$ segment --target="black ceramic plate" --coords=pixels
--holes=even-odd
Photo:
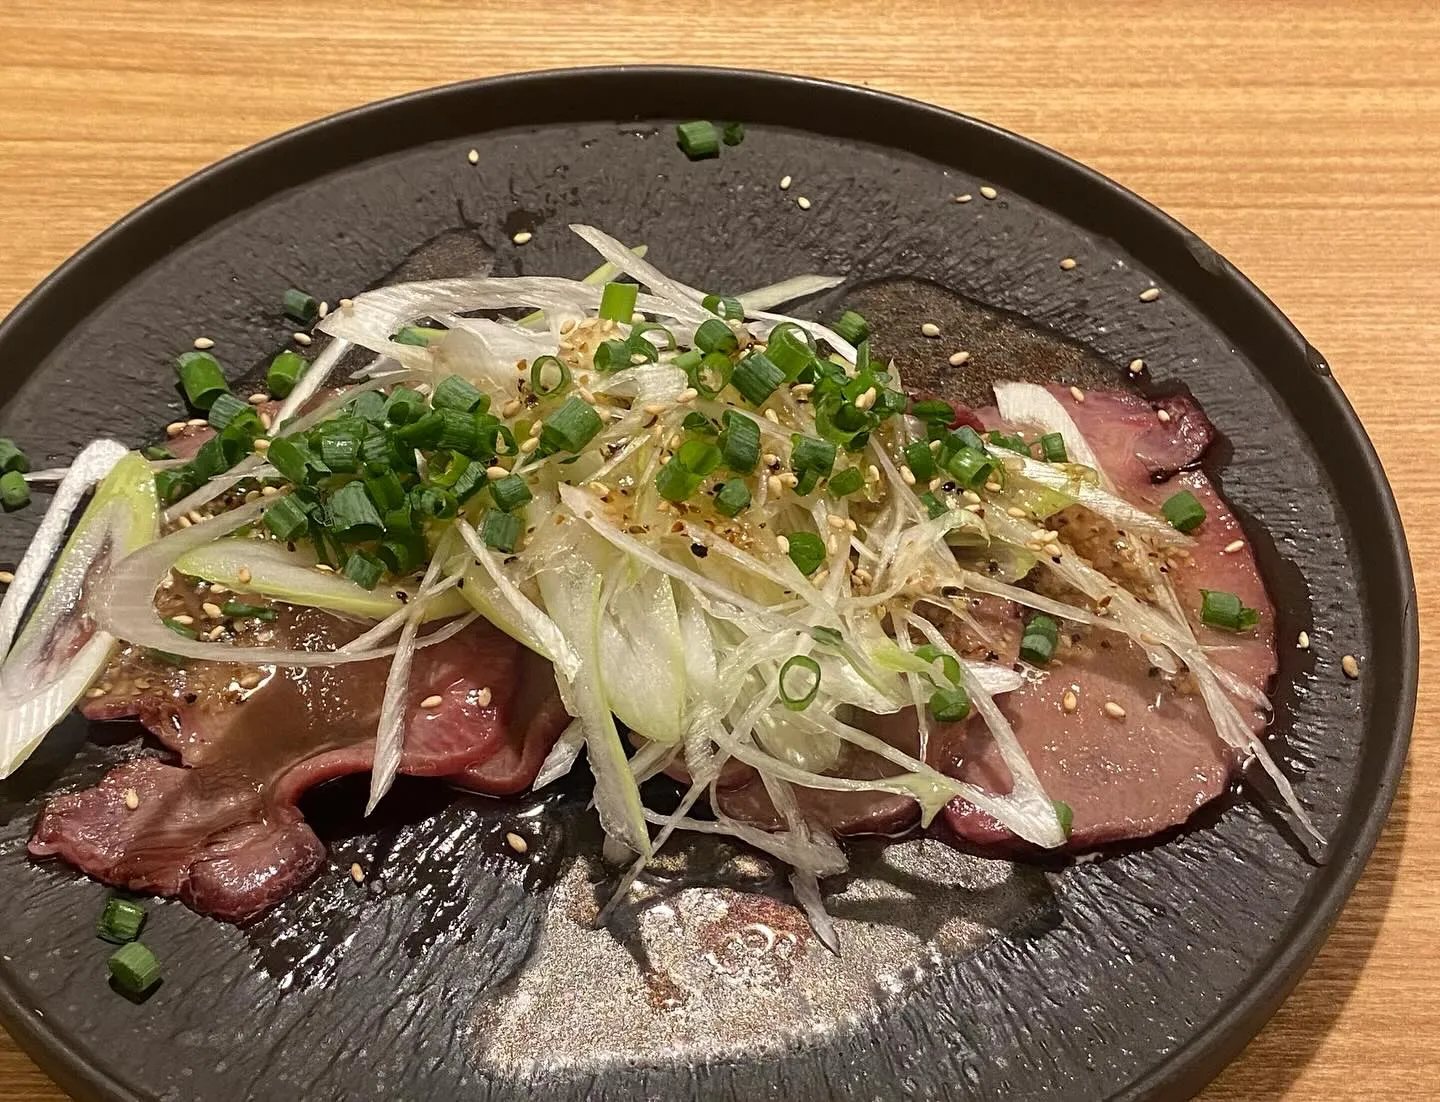
[[[624,915],[619,935],[588,933],[583,796],[563,793],[546,812],[408,785],[377,822],[359,823],[357,790],[342,786],[311,801],[334,860],[319,880],[248,930],[206,920],[173,903],[154,906],[147,939],[165,958],[165,984],[142,1006],[109,991],[93,923],[106,891],[60,867],[29,864],[22,848],[39,799],[138,749],[134,730],[99,738],[74,720],[4,790],[0,845],[0,1010],[9,1029],[64,1086],[84,1098],[838,1098],[1175,1099],[1198,1089],[1260,1028],[1319,946],[1375,843],[1402,765],[1414,704],[1417,638],[1411,575],[1396,512],[1378,461],[1323,360],[1253,286],[1197,238],[1125,190],[1052,152],[973,120],[871,92],[776,76],[686,69],[626,69],[526,75],[445,88],[350,112],[269,141],[200,174],[125,219],[63,267],[0,327],[4,431],[44,464],[63,462],[96,433],[140,443],[177,414],[169,359],[203,331],[233,368],[257,366],[285,341],[280,291],[296,284],[330,300],[391,278],[477,271],[581,274],[594,262],[564,224],[581,219],[651,248],[651,259],[687,282],[735,290],[808,270],[849,275],[848,295],[884,314],[909,373],[973,391],[994,366],[1121,386],[1127,361],[1143,356],[1157,386],[1188,385],[1227,438],[1233,457],[1218,475],[1259,541],[1281,622],[1276,749],[1332,846],[1329,864],[1313,864],[1260,805],[1242,797],[1176,836],[1090,862],[1034,870],[959,858],[937,843],[866,854],[835,905],[848,953],[826,959],[791,912],[768,899],[772,871],[743,855],[718,853],[723,891],[689,888],[687,867],[670,867],[655,888],[662,904]],[[674,147],[674,119],[721,116],[750,123],[744,144],[692,165]],[[944,311],[951,343],[904,340],[919,322],[894,280],[925,280],[926,310]],[[0,560],[18,556],[36,511],[5,521]],[[523,864],[498,839],[518,826],[533,842]],[[1363,656],[1364,678],[1350,683],[1338,670],[1343,652]],[[943,357],[963,344],[975,366],[951,374]],[[1315,643],[1308,653],[1285,644],[1303,627]],[[346,875],[353,860],[371,871],[363,887]]]

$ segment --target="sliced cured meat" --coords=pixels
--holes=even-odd
[[[1186,673],[1170,679],[1151,668],[1145,653],[1114,632],[1072,629],[1065,635],[1044,680],[1004,697],[1000,703],[1048,794],[1073,808],[1072,850],[1149,835],[1184,822],[1196,809],[1225,791],[1235,764]],[[1155,511],[1179,489],[1189,489],[1208,510],[1189,550],[1160,564],[1126,564],[1134,549],[1108,522],[1075,506],[1050,521],[1078,552],[1146,598],[1161,600],[1166,582],[1211,659],[1263,694],[1275,670],[1274,616],[1252,552],[1236,518],[1202,472],[1191,469],[1213,437],[1213,427],[1189,398],[1171,398],[1158,406],[1131,394],[1090,391],[1082,404],[1072,401],[1067,388],[1054,388],[1123,497]],[[992,791],[1007,792],[1012,780],[987,732],[972,726],[961,748],[955,774]],[[1201,589],[1228,590],[1261,613],[1258,629],[1236,635],[1200,624]],[[947,807],[948,824],[963,840],[986,846],[1006,846],[1015,840],[996,821],[960,800]],[[1263,730],[1265,716],[1254,711],[1254,730]],[[1106,710],[1105,704],[1119,705],[1123,719]],[[1074,697],[1074,710],[1065,710],[1067,693]],[[1160,593],[1146,579],[1161,578]]]
[[[325,852],[295,806],[305,790],[326,780],[369,769],[386,672],[384,661],[327,668],[263,670],[205,662],[174,669],[132,658],[113,670],[115,693],[90,703],[88,714],[110,718],[134,714],[180,759],[179,766],[148,757],[117,767],[95,788],[53,799],[40,816],[29,849],[36,857],[59,856],[97,878],[129,889],[177,896],[199,912],[244,922],[313,876]],[[419,650],[413,668],[401,773],[450,778],[473,790],[507,795],[528,785],[566,720],[549,670],[501,632],[481,622],[440,644]],[[287,646],[334,647],[356,630],[324,612],[298,610],[286,613],[278,629]],[[422,701],[435,695],[441,703],[422,708]]]

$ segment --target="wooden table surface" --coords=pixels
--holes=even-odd
[[[262,0],[3,0],[0,24],[0,313],[8,309],[76,248],[161,189],[228,153],[320,115],[425,86],[520,69],[619,62],[691,62],[787,70],[874,86],[976,115],[1067,152],[1141,193],[1182,220],[1251,276],[1327,356],[1378,447],[1405,516],[1426,624],[1440,613],[1440,478],[1424,475],[1432,441],[1406,446],[1438,428],[1432,358],[1440,343],[1440,4],[1152,0],[1148,4],[961,3],[956,0],[667,0],[531,0],[525,7],[440,0],[266,2]],[[1203,1096],[1209,1102],[1440,1098],[1440,879],[1426,871],[1440,842],[1440,699],[1434,639],[1427,640],[1412,762],[1378,851],[1320,958],[1267,1028]],[[61,1098],[51,1081],[0,1033],[0,1101]]]

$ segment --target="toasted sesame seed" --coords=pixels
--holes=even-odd
[[[868,466],[866,473],[867,481],[872,482],[877,482],[881,476],[878,467],[874,463]]]
[[[262,496],[274,496],[279,493],[279,488],[272,485],[267,485],[262,487],[260,492]]]
[[[315,563],[315,568],[318,572],[334,574],[334,569],[335,568],[325,563]]]
[[[954,202],[962,204],[972,202],[973,196],[969,193],[962,193],[954,196]]]
[[[1298,633],[1297,642],[1297,648],[1303,650],[1308,650],[1310,646],[1310,638],[1307,631],[1302,630]]]
[[[323,319],[327,317],[330,310],[329,304],[325,301],[321,301],[319,304],[317,313],[319,318]]]
[[[685,404],[694,401],[698,396],[698,390],[688,387],[676,397],[676,402],[680,404]]]
[[[258,437],[253,441],[252,448],[257,453],[264,453],[268,451],[273,441],[267,437]]]
[[[189,427],[204,427],[208,426],[208,420],[205,418],[191,418],[184,423]]]
[[[1223,549],[1224,553],[1228,553],[1232,554],[1241,551],[1245,546],[1243,539],[1237,539],[1227,544]]]
[[[962,510],[974,514],[980,514],[983,510],[983,505],[975,503],[964,505]]]
[[[512,240],[515,245],[522,245],[526,244],[532,240],[533,234],[528,231],[522,231],[513,235]]]
[[[1077,386],[1070,386],[1069,391],[1073,399],[1077,402],[1083,402],[1085,398],[1084,392]]]
[[[215,342],[210,338],[201,336],[194,339],[193,343],[193,347],[198,350],[208,350],[214,348]]]
[[[1010,506],[1006,511],[1008,516],[1019,519],[1025,518],[1028,514],[1024,509],[1014,506]]]
[[[487,467],[486,472],[487,479],[491,481],[497,481],[508,476],[510,472],[505,468],[499,465]]]
[[[247,401],[253,405],[260,405],[265,403],[270,400],[270,396],[262,392],[257,392],[249,395]]]
[[[194,618],[187,614],[180,614],[170,618],[176,623],[187,626],[194,624]]]
[[[353,308],[354,304],[353,299],[347,298],[342,298],[338,300],[339,307],[343,310],[348,310]]]
[[[1060,260],[1059,265],[1061,269],[1066,271],[1073,270],[1077,265],[1077,261],[1071,257],[1067,257]]]
[[[167,425],[165,430],[167,435],[173,437],[182,433],[186,427],[186,423],[177,421]]]
[[[764,417],[773,423],[778,424],[779,420],[778,414],[776,412],[773,408],[768,408],[764,410]]]
[[[1140,358],[1135,358],[1128,364],[1128,369],[1131,374],[1137,375],[1143,372],[1146,366],[1144,360]]]
[[[911,468],[907,465],[903,465],[900,469],[901,476],[906,485],[910,486],[914,486],[917,480]]]
[[[942,484],[943,480],[942,476],[937,475],[929,481],[927,488],[933,491],[939,489]]]
[[[827,524],[831,527],[837,529],[842,529],[846,528],[846,523],[844,518],[837,515],[832,514],[827,517]]]
[[[433,694],[423,699],[420,703],[420,707],[427,709],[432,709],[440,706],[443,702],[443,697],[438,694]]]
[[[814,388],[814,383],[796,383],[791,388],[791,392],[797,399],[802,400],[813,392]]]
[[[132,787],[127,789],[124,794],[124,803],[127,808],[131,810],[137,809],[140,804],[140,798],[136,789]]]
[[[1358,679],[1360,675],[1360,668],[1357,660],[1354,655],[1347,654],[1342,657],[1342,669],[1346,677],[1352,680]]]
[[[803,210],[809,210],[811,207],[811,202],[806,196],[798,196],[796,202],[798,207]]]
[[[350,875],[353,881],[357,883],[362,883],[365,878],[365,873],[360,864],[357,862],[351,864],[350,871]]]
[[[211,619],[220,619],[223,615],[221,608],[217,605],[211,602],[206,602],[201,605],[203,614]]]
[[[1104,705],[1104,710],[1107,715],[1116,719],[1122,719],[1126,717],[1126,711],[1121,705],[1113,701],[1106,701]]]
[[[180,516],[176,522],[178,527],[183,528],[188,528],[192,527],[192,523],[187,516]]]
[[[292,339],[298,344],[302,346],[308,346],[312,344],[312,338],[308,333],[297,331],[292,334]]]
[[[0,584],[8,585],[13,583],[15,579],[15,576],[13,572],[6,570],[0,570]]]
[[[240,584],[247,585],[252,581],[253,576],[251,571],[248,567],[242,566],[237,572],[237,578]]]
[[[811,580],[813,585],[818,588],[828,579],[830,572],[828,567],[818,570]]]
[[[1003,488],[1000,483],[992,481],[987,481],[985,484],[985,488],[988,492],[995,493],[1000,492]]]
[[[480,157],[477,149],[471,148],[467,154],[467,161],[472,165],[478,164]]]
[[[522,454],[529,455],[536,451],[541,443],[538,437],[530,437],[521,443],[518,450]]]
[[[951,366],[961,366],[968,362],[970,358],[970,352],[961,350],[954,353],[950,356],[948,361]]]
[[[258,686],[262,679],[262,675],[255,670],[244,675],[238,680],[238,684],[241,689],[252,689]]]
[[[830,535],[826,541],[826,547],[828,552],[832,555],[838,552],[840,544],[840,537],[838,532]]]
[[[97,699],[106,695],[105,690],[97,686],[89,689],[86,693],[86,697],[90,699]]]
[[[1062,704],[1063,710],[1067,713],[1073,713],[1076,709],[1078,705],[1078,699],[1075,693],[1070,690],[1066,690],[1062,699]]]
[[[994,187],[987,185],[980,187],[979,191],[983,198],[988,200],[992,200],[996,198],[998,193]]]
[[[937,338],[940,334],[940,329],[938,325],[932,322],[924,322],[921,327],[921,331],[923,335],[929,338]]]
[[[769,492],[773,495],[778,495],[782,493],[784,488],[784,484],[779,475],[771,474],[767,479],[767,485]]]
[[[777,535],[776,540],[777,546],[782,554],[788,554],[790,545],[787,537],[783,535]]]
[[[867,410],[871,408],[878,397],[877,387],[871,386],[864,392],[855,399],[854,403],[856,410]]]
[[[791,187],[792,181],[792,176],[787,174],[780,179],[779,186],[781,190],[787,190]]]
[[[514,832],[506,832],[505,839],[510,848],[517,853],[523,854],[527,852],[528,848],[528,844],[525,838]]]
[[[259,415],[259,419],[264,429],[268,431],[272,426],[273,422],[270,414],[262,411]]]
[[[1141,292],[1139,297],[1142,302],[1152,302],[1159,298],[1161,293],[1160,289],[1156,287],[1150,287]]]
[[[529,432],[529,437],[538,437],[542,434],[544,425],[543,421],[537,419],[531,426]]]
[[[519,399],[510,399],[502,408],[502,415],[506,417],[511,417],[520,411],[522,404]]]

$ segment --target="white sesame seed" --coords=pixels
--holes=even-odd
[[[8,585],[13,583],[15,579],[13,572],[6,570],[0,570],[0,584]]]
[[[1071,386],[1069,390],[1072,397],[1076,402],[1082,402],[1086,399],[1084,393],[1078,386]]]
[[[502,408],[502,415],[506,417],[511,417],[520,411],[522,404],[519,399],[510,399]]]
[[[1358,679],[1360,675],[1359,665],[1357,660],[1354,655],[1347,654],[1342,657],[1342,669],[1346,677],[1352,680]]]
[[[508,476],[510,472],[506,468],[497,465],[487,467],[486,472],[487,479],[491,481],[497,481]]]
[[[939,326],[932,322],[924,322],[921,327],[921,331],[923,335],[929,338],[936,338],[940,336],[940,330]]]
[[[954,202],[962,204],[972,202],[973,196],[969,193],[962,193],[954,196]]]
[[[192,526],[192,523],[187,516],[180,516],[177,521],[177,526],[181,528],[188,528]]]
[[[273,496],[279,493],[279,488],[272,485],[267,485],[261,488],[261,496]]]
[[[173,437],[183,433],[186,427],[184,422],[171,422],[166,427],[166,432],[167,436]]]
[[[1166,409],[1162,408],[1157,411],[1157,418],[1162,423],[1169,423],[1171,420],[1171,415]]]
[[[845,519],[837,515],[832,514],[827,517],[827,524],[831,527],[837,529],[844,529],[846,526]]]
[[[89,689],[86,693],[86,697],[90,699],[97,699],[106,695],[105,690],[97,686]]]
[[[830,573],[829,568],[822,568],[815,574],[811,580],[813,585],[818,588],[823,585],[828,578]]]
[[[538,449],[540,442],[538,437],[530,437],[520,444],[519,451],[522,454],[529,455]]]
[[[193,343],[193,347],[198,350],[208,350],[214,347],[215,342],[210,338],[201,336],[194,339]]]
[[[353,308],[354,304],[353,300],[349,298],[342,298],[338,300],[339,307],[343,310],[349,310]]]
[[[325,563],[317,563],[315,566],[315,570],[322,573],[332,574],[335,572],[333,567]]]
[[[202,604],[202,611],[208,618],[215,619],[219,619],[223,617],[222,609],[217,605],[211,602],[206,602]]]
[[[814,383],[796,383],[791,388],[791,394],[799,400],[802,400],[812,393],[814,389]]]
[[[692,402],[698,397],[698,390],[688,387],[676,397],[676,402],[680,404],[684,404]]]
[[[1140,358],[1135,358],[1128,364],[1128,369],[1131,374],[1137,375],[1143,372],[1146,366],[1144,360]]]
[[[128,788],[124,794],[124,803],[127,808],[131,810],[138,809],[140,802],[140,798],[136,788]]]
[[[1077,266],[1077,261],[1073,258],[1067,257],[1062,259],[1059,263],[1060,268],[1067,271],[1072,270]]]
[[[950,356],[948,361],[951,366],[961,366],[968,362],[971,354],[967,351],[957,351]]]
[[[901,476],[906,485],[910,486],[914,486],[917,480],[912,470],[908,465],[904,465],[900,469]]]
[[[1010,506],[1006,511],[1008,516],[1019,519],[1023,519],[1028,515],[1024,509],[1016,506]]]
[[[242,566],[237,572],[237,578],[240,584],[247,585],[252,581],[253,576],[251,571],[248,567]]]
[[[796,202],[798,207],[803,210],[809,210],[811,207],[811,202],[806,196],[798,196]]]
[[[1298,634],[1297,641],[1297,649],[1308,650],[1310,646],[1310,638],[1308,634],[1305,630],[1301,630]]]
[[[1152,302],[1159,298],[1161,293],[1160,289],[1156,287],[1150,287],[1141,292],[1139,297],[1142,302]]]
[[[357,883],[362,883],[365,878],[365,872],[358,862],[352,864],[350,868],[350,875],[353,881]]]
[[[192,418],[185,422],[188,427],[206,427],[208,423],[207,419],[203,418]]]
[[[492,690],[488,687],[483,687],[475,692],[475,703],[480,707],[485,707],[489,706],[492,700]]]
[[[467,155],[467,161],[472,165],[478,164],[480,157],[477,149],[471,148]]]
[[[523,837],[513,832],[506,832],[505,839],[510,848],[517,853],[523,854],[527,852],[528,848],[528,844]]]
[[[864,392],[855,399],[854,404],[857,410],[867,410],[871,408],[878,397],[877,387],[871,386]]]
[[[528,231],[522,231],[513,235],[512,240],[515,245],[522,245],[526,244],[532,240],[533,234]]]
[[[1078,705],[1078,700],[1076,694],[1070,690],[1066,690],[1062,699],[1062,704],[1063,710],[1067,713],[1073,713],[1076,709]]]
[[[971,490],[967,489],[962,492],[962,498],[968,502],[978,504],[982,501],[978,494]]]
[[[187,614],[180,614],[171,618],[175,623],[187,626],[194,624],[194,618]]]
[[[312,338],[308,333],[297,331],[292,334],[292,339],[298,344],[302,346],[308,346],[312,344]]]
[[[998,194],[995,188],[986,185],[979,188],[980,193],[986,200],[992,200],[996,198]]]
[[[767,479],[767,485],[769,492],[773,495],[778,495],[782,493],[784,488],[784,484],[780,476],[771,474]]]
[[[788,554],[789,550],[789,543],[788,538],[783,535],[778,535],[776,538],[777,546],[782,554]]]
[[[263,392],[256,392],[248,396],[248,402],[253,405],[260,405],[270,400],[270,396]]]
[[[420,703],[420,707],[426,709],[432,709],[440,706],[443,702],[443,697],[438,694],[433,694],[423,699]]]
[[[544,422],[537,419],[531,426],[529,432],[529,437],[538,437],[543,433]]]
[[[1225,545],[1223,552],[1232,554],[1241,551],[1245,545],[1243,539],[1237,539]]]
[[[1122,719],[1126,717],[1126,711],[1121,705],[1113,701],[1106,701],[1104,705],[1104,710],[1107,715],[1116,719]]]
[[[258,437],[253,442],[252,446],[254,451],[262,454],[268,451],[273,441],[266,437]]]
[[[942,484],[943,480],[942,476],[937,475],[928,482],[928,489],[932,491],[939,489]]]
[[[881,476],[877,465],[872,464],[867,467],[866,476],[868,482],[877,482]]]
[[[840,538],[838,532],[831,534],[826,541],[826,547],[829,554],[833,555],[838,552],[840,544]]]
[[[268,431],[272,426],[273,420],[270,414],[262,411],[259,415],[259,419],[264,429]]]
[[[318,308],[318,317],[322,320],[327,317],[330,310],[329,304],[325,301],[320,301]]]
[[[969,512],[975,514],[981,513],[983,509],[983,505],[971,503],[963,506],[963,511]]]
[[[787,174],[780,179],[779,186],[781,190],[788,190],[792,183],[792,176]]]
[[[773,423],[778,424],[779,420],[778,414],[776,412],[773,408],[768,408],[764,410],[764,417]]]

